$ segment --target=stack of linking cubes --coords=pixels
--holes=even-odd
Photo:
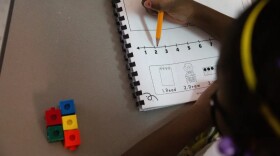
[[[47,137],[49,142],[53,142],[62,141],[64,142],[64,147],[72,151],[76,150],[77,148],[80,144],[80,132],[78,128],[77,116],[76,114],[74,100],[64,100],[59,102],[59,108],[52,107],[48,110],[45,113],[45,117],[47,129]]]

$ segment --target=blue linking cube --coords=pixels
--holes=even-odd
[[[63,100],[59,102],[59,107],[61,111],[61,113],[64,117],[64,115],[68,115],[75,114],[76,111],[75,110],[74,100],[70,99],[71,100]]]

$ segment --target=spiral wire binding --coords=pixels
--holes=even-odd
[[[130,85],[133,90],[134,91],[133,96],[137,101],[136,103],[137,107],[141,106],[145,104],[144,100],[140,100],[140,97],[138,96],[142,95],[142,91],[140,90],[138,90],[138,86],[140,86],[140,82],[138,81],[136,81],[135,77],[138,76],[138,72],[134,69],[136,67],[136,63],[130,60],[134,57],[134,56],[130,49],[131,49],[131,44],[126,42],[129,38],[129,34],[124,33],[127,29],[127,25],[122,24],[122,21],[124,21],[126,17],[119,14],[123,11],[123,8],[118,6],[117,4],[120,3],[121,0],[112,0],[112,5],[114,9],[114,15],[116,18],[116,23],[118,27],[118,31],[121,37],[120,36],[120,41],[122,44],[122,50],[124,53],[124,59],[126,60],[127,64],[126,66],[129,73],[128,76],[131,82]]]

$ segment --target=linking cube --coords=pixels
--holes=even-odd
[[[49,142],[53,142],[62,141],[64,140],[64,147],[72,151],[76,150],[77,148],[80,144],[81,143],[80,138],[80,132],[78,129],[78,125],[76,112],[74,102],[75,101],[71,99],[69,100],[64,100],[59,102],[59,109],[54,108],[56,107],[51,107],[50,109],[45,112],[45,116],[47,131],[47,138]]]
[[[53,108],[55,107],[51,107],[50,109],[45,112],[45,116],[46,124],[47,128],[49,126],[60,125],[62,124],[61,113],[62,112],[58,109]]]
[[[63,129],[61,125],[57,125],[59,126],[51,126],[47,128],[47,137],[49,142],[53,142],[60,141],[64,140],[64,133]]]
[[[68,115],[66,116],[62,116],[63,130],[69,130],[78,129],[77,116],[78,115]]]
[[[77,129],[73,130],[64,130],[64,137],[65,135],[64,143],[64,147],[72,151],[75,150],[76,150],[76,149],[80,144],[81,143],[80,138],[80,131]]]
[[[64,115],[68,115],[75,114],[75,109],[74,100],[70,99],[72,100],[64,100],[59,102],[59,107],[61,111],[61,113],[64,117]]]

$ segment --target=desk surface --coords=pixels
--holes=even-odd
[[[5,31],[7,23],[8,16],[10,5],[10,0],[0,0],[0,73],[1,73],[2,57],[3,54],[4,56],[4,52],[1,50],[4,49],[2,46],[3,44]]]
[[[0,80],[0,156],[17,156],[21,155],[32,156],[55,156],[68,155],[93,156],[118,156],[138,141],[165,123],[178,114],[182,106],[178,106],[146,112],[140,112],[136,109],[129,85],[120,43],[114,20],[110,0],[105,0],[27,0],[15,2],[14,11],[11,23],[10,32]],[[46,132],[44,118],[44,111],[50,107],[57,106],[58,100],[72,98],[76,101],[79,126],[81,132],[82,144],[77,151],[73,152],[64,149],[62,143],[47,143],[46,138]]]

